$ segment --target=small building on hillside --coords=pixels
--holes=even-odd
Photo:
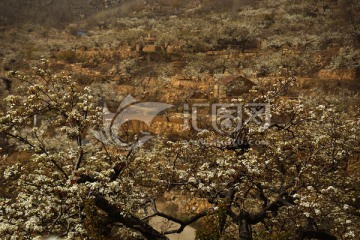
[[[251,88],[256,85],[254,82],[240,75],[226,75],[228,76],[219,77],[221,78],[217,79],[215,84],[213,93],[214,97],[219,99],[224,98],[236,97],[248,93]]]
[[[149,33],[147,37],[144,39],[139,40],[136,44],[136,52],[156,52],[160,50],[160,49],[156,44],[156,38]]]

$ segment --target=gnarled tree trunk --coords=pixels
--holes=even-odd
[[[239,239],[242,240],[252,240],[252,229],[251,224],[249,224],[247,220],[245,218],[241,218],[238,223],[239,229]]]

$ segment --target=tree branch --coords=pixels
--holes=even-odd
[[[291,197],[285,195],[285,199],[281,198],[278,199],[274,201],[269,204],[261,211],[259,213],[250,215],[248,220],[250,224],[256,224],[264,220],[266,217],[268,211],[275,212],[277,212],[281,207],[293,204],[292,199],[286,199]]]
[[[165,235],[169,234],[180,233],[184,230],[185,227],[195,222],[201,218],[208,215],[209,214],[213,211],[213,208],[206,209],[188,219],[184,221],[176,218],[164,213],[158,211],[156,205],[155,199],[152,199],[151,203],[154,214],[146,218],[148,218],[158,216],[179,224],[181,226],[177,229],[164,232]]]
[[[302,229],[298,230],[298,238],[299,240],[308,239],[328,240],[337,240],[337,238],[335,236],[328,232],[323,230],[307,230]]]
[[[139,232],[146,238],[150,240],[168,240],[168,238],[163,234],[159,232],[152,227],[148,224],[142,221],[137,217],[129,213],[124,213],[118,208],[111,204],[103,197],[99,195],[96,195],[94,201],[96,206],[102,210],[106,212],[111,221],[120,223],[129,228]]]

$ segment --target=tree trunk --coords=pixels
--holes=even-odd
[[[246,45],[245,41],[244,43],[243,41],[241,48],[241,52],[244,53],[245,53]]]
[[[242,240],[252,240],[252,229],[251,224],[248,223],[246,219],[240,219],[238,225],[239,223],[239,239]]]

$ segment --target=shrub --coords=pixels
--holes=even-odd
[[[70,50],[66,50],[64,51],[60,51],[57,56],[58,59],[61,60],[66,61],[68,63],[75,63],[77,60],[77,56],[75,51]]]

